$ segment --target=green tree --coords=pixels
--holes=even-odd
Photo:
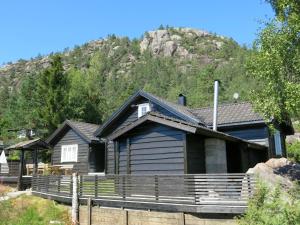
[[[255,49],[251,57],[247,68],[249,74],[253,76],[256,80],[262,84],[262,88],[252,93],[253,101],[257,109],[267,118],[274,118],[279,121],[285,122],[290,117],[299,117],[300,107],[300,35],[300,26],[299,1],[295,0],[270,0],[271,5],[275,8],[276,18],[267,24],[265,28],[260,33],[254,45]]]
[[[257,188],[256,192],[253,198],[249,201],[248,208],[245,214],[238,218],[237,222],[241,225],[259,225],[263,224],[268,225],[298,225],[300,222],[300,206],[299,193],[293,193],[286,193],[283,189],[278,186],[274,190],[270,190],[265,184],[260,184]],[[299,192],[299,187],[295,183],[295,191]]]
[[[97,124],[101,123],[106,106],[104,92],[105,74],[104,76],[105,68],[105,61],[103,55],[97,52],[91,59],[90,64],[88,69],[84,71],[73,69],[68,73],[69,86],[70,86],[68,98],[68,112],[70,118],[77,120],[82,120],[86,122],[96,123]]]
[[[67,107],[67,98],[68,90],[67,79],[66,74],[63,68],[61,57],[59,55],[55,55],[51,57],[51,66],[40,73],[37,77],[36,88],[36,92],[37,106],[36,111],[39,118],[39,122],[38,127],[43,130],[45,130],[46,134],[53,132],[61,122],[62,123],[67,117],[66,111]]]

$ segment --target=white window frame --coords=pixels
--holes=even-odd
[[[143,116],[148,112],[151,111],[150,104],[148,103],[142,103],[144,104],[139,104],[138,107],[138,118],[142,117]],[[147,110],[143,112],[143,109],[145,109]]]
[[[275,150],[276,156],[282,156],[283,152],[282,147],[282,142],[280,133],[277,129],[274,134]]]
[[[78,156],[78,144],[74,144],[72,145],[62,145],[61,148],[61,161],[62,163],[67,162],[77,162]]]

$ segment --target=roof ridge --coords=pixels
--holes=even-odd
[[[73,120],[68,120],[70,119],[66,120],[72,123],[79,123],[91,125],[99,126],[99,124],[97,124],[85,122]]]

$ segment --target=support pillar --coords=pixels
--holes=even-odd
[[[24,170],[24,153],[25,153],[23,149],[21,151],[20,163],[19,167],[19,171],[18,180],[17,188],[20,192],[23,188],[23,185],[22,178]]]
[[[226,141],[220,139],[214,138],[209,138],[205,139],[205,155],[206,173],[227,173],[227,167],[226,146]]]
[[[34,164],[33,171],[33,175],[37,175],[38,169],[38,150],[36,149],[34,149]],[[27,175],[29,175],[28,173]]]

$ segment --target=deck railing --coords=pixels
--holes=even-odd
[[[84,203],[86,199],[91,198],[95,204],[106,206],[135,208],[174,211],[197,212],[209,212],[240,213],[245,210],[249,198],[253,195],[255,180],[253,176],[249,174],[196,174],[194,175],[131,175],[79,176],[78,193],[80,201]],[[34,176],[32,186],[33,193],[55,198],[58,200],[70,200],[72,195],[72,176]]]

